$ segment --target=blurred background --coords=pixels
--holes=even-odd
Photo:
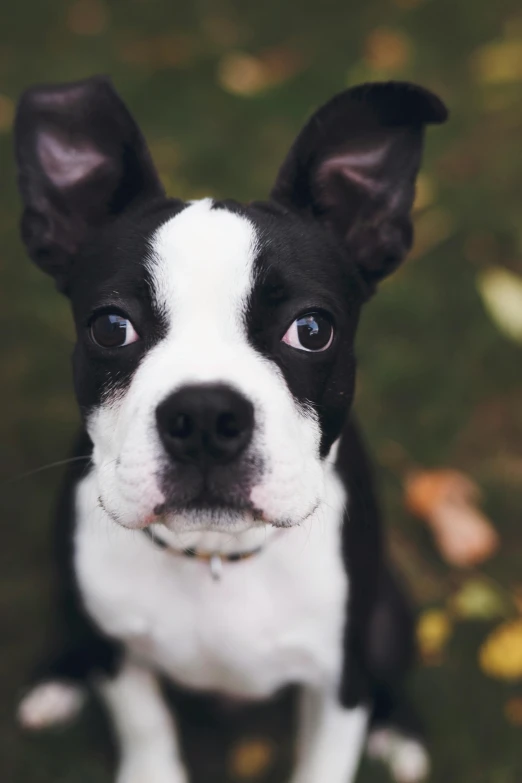
[[[439,92],[451,109],[451,122],[429,132],[416,206],[416,244],[407,262],[366,309],[358,340],[360,368],[356,407],[374,455],[386,516],[391,553],[419,609],[420,664],[411,681],[411,692],[427,726],[433,757],[433,783],[522,783],[522,11],[517,0],[298,0],[251,2],[232,0],[21,0],[4,4],[0,13],[0,334],[0,498],[2,538],[0,548],[0,780],[9,783],[109,783],[108,729],[94,704],[73,728],[34,737],[21,736],[13,722],[14,705],[30,669],[43,649],[51,616],[50,517],[62,467],[28,473],[65,458],[78,421],[68,372],[73,332],[66,302],[27,260],[18,237],[19,206],[11,148],[12,115],[20,92],[32,83],[75,79],[107,72],[141,123],[169,194],[186,198],[209,195],[247,200],[266,196],[282,158],[308,113],[337,91],[364,80],[409,79]],[[292,709],[292,698],[283,697],[279,709],[264,707],[247,714],[187,706],[184,730],[197,781],[283,781],[292,746],[281,713]],[[363,782],[389,780],[381,769],[366,761],[360,776]]]

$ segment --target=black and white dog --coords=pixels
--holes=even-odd
[[[424,124],[444,122],[447,110],[431,92],[406,83],[368,84],[340,93],[313,116],[292,146],[267,202],[243,204],[207,199],[187,203],[166,197],[139,128],[107,80],[95,77],[79,83],[32,88],[21,99],[16,124],[17,155],[24,206],[22,233],[31,257],[71,300],[77,331],[73,361],[76,392],[86,428],[77,452],[91,459],[71,469],[57,521],[62,556],[63,647],[18,709],[22,724],[35,728],[68,718],[78,709],[84,684],[96,680],[111,713],[120,743],[119,783],[181,783],[187,781],[172,715],[164,703],[156,679],[163,675],[186,687],[242,698],[266,698],[290,682],[302,686],[301,732],[293,783],[350,783],[354,778],[369,729],[382,728],[369,738],[375,754],[387,759],[399,781],[417,781],[427,773],[427,758],[421,743],[397,731],[397,693],[412,653],[412,625],[405,604],[388,571],[368,464],[349,412],[355,386],[354,338],[361,307],[381,279],[398,265],[412,243],[411,209],[422,150]]]

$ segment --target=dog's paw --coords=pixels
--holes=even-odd
[[[430,767],[429,757],[425,748],[418,740],[408,737],[392,729],[387,728],[372,731],[369,736],[367,747],[367,751],[370,758],[379,760],[386,764],[396,783],[420,783],[426,779],[429,773]]]
[[[66,723],[74,718],[78,713],[83,705],[84,697],[83,691],[79,687],[64,682],[50,681],[36,686],[22,699],[18,707],[17,714],[18,721],[23,728],[29,730],[38,730]]]
[[[186,775],[179,762],[172,758],[161,753],[154,753],[144,752],[130,755],[127,759],[124,758],[117,775],[117,783],[188,783]]]

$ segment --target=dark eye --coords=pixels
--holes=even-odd
[[[329,318],[324,314],[317,312],[313,312],[302,315],[294,321],[282,339],[287,344],[298,349],[311,352],[317,352],[326,350],[332,343],[334,332],[332,324]]]
[[[91,325],[90,330],[91,336],[93,340],[98,346],[106,348],[113,348],[126,346],[137,341],[139,337],[133,325],[129,319],[121,315],[108,313],[97,316]]]

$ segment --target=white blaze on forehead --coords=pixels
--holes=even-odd
[[[158,479],[164,469],[164,453],[156,428],[156,407],[181,387],[194,384],[217,383],[229,385],[251,402],[255,411],[255,426],[249,454],[263,466],[250,491],[250,501],[270,520],[287,524],[305,519],[315,507],[324,490],[323,468],[319,455],[320,431],[316,415],[294,399],[276,362],[267,360],[248,340],[245,315],[253,285],[258,242],[254,225],[244,216],[225,209],[212,209],[212,201],[208,199],[190,205],[159,228],[152,237],[148,262],[153,298],[166,323],[167,333],[144,356],[125,395],[100,408],[88,425],[95,446],[94,459],[98,469],[99,493],[106,507],[128,527],[136,527],[165,499]],[[172,524],[181,529],[184,520],[176,516]]]
[[[205,199],[193,203],[158,229],[152,240],[152,256],[149,263],[156,305],[166,318],[170,330],[191,330],[191,338],[197,338],[199,331],[201,337],[211,342],[217,334],[229,338],[242,333],[243,316],[252,286],[253,268],[256,253],[257,239],[254,227],[247,218],[224,209],[212,209],[212,199]]]

